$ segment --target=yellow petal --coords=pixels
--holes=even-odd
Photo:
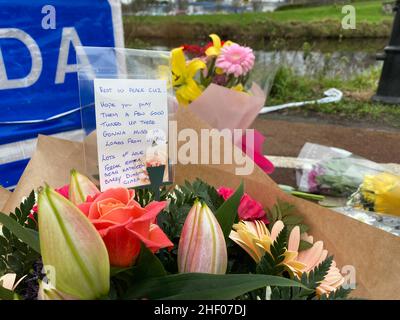
[[[171,69],[169,66],[165,65],[160,65],[158,68],[158,78],[161,80],[165,80],[167,83],[167,87],[168,89],[171,88]]]
[[[186,97],[187,95],[188,100],[193,101],[199,97],[202,93],[202,91],[201,89],[196,82],[192,79],[187,79],[186,85],[184,86],[185,90],[184,90]]]
[[[218,56],[220,53],[220,49],[213,47],[209,47],[205,52],[206,55],[209,56]]]
[[[197,72],[198,70],[206,68],[206,64],[202,61],[198,59],[195,59],[191,61],[190,62],[187,66],[187,70],[186,71],[187,77],[193,78]]]
[[[217,75],[221,75],[225,73],[224,72],[223,69],[222,69],[218,67],[217,68],[216,66],[215,71]]]
[[[230,89],[240,92],[244,92],[244,88],[242,84],[239,84],[235,86]]]
[[[186,106],[188,105],[190,101],[186,99],[182,93],[184,92],[184,88],[182,87],[177,90],[175,94],[176,94],[176,97],[178,101],[181,106]]]
[[[171,51],[171,65],[172,71],[175,75],[180,76],[184,75],[185,74],[186,66],[186,61],[182,47],[178,48],[176,48]]]
[[[212,39],[213,45],[216,49],[220,49],[222,47],[221,44],[221,40],[218,35],[214,34],[211,34],[208,36]]]
[[[285,251],[284,256],[284,262],[288,262],[293,261],[295,260],[298,254],[296,251]]]
[[[236,232],[235,231],[231,231],[229,238],[237,244],[250,255],[253,260],[258,263],[260,260],[260,258],[257,250],[252,247],[249,246],[247,242],[243,241],[243,240],[240,235]]]
[[[295,275],[300,278],[302,273],[303,273],[305,269],[305,265],[302,264],[296,261],[289,261],[291,262],[284,263],[284,265],[288,271],[292,272],[293,275]]]
[[[257,236],[261,239],[266,236],[269,237],[270,237],[270,235],[269,231],[266,226],[264,222],[257,220],[256,219],[255,224],[256,224]]]
[[[226,41],[222,47],[231,46],[232,44],[236,44],[235,43],[229,40],[227,41]]]

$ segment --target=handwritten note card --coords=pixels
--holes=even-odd
[[[112,187],[122,186],[127,188],[150,184],[145,167],[163,165],[168,166],[168,104],[167,85],[165,80],[107,79],[94,79],[96,122],[100,184],[102,191]],[[163,180],[168,180],[168,169]]]

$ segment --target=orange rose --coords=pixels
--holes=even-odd
[[[100,234],[107,248],[111,265],[119,267],[126,267],[134,264],[139,254],[141,243],[144,243],[153,253],[162,248],[174,246],[173,244],[155,222],[157,215],[166,207],[167,201],[158,202],[154,201],[143,208],[134,199],[135,191],[124,188],[112,188],[98,195],[93,199],[88,198],[87,202],[79,206],[92,222]]]

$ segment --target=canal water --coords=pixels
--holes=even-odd
[[[276,42],[271,41],[252,43],[245,43],[255,50],[258,66],[259,68],[263,68],[267,71],[272,69],[276,66],[283,65],[288,66],[294,70],[298,75],[314,75],[323,73],[327,77],[340,77],[345,79],[364,72],[372,68],[380,68],[382,63],[376,60],[376,54],[383,51],[383,49],[387,43],[387,39],[349,40],[322,40],[318,39],[310,41],[305,41],[281,40]],[[142,48],[160,50],[169,50],[182,44],[188,42],[177,42],[176,40],[168,41],[161,39],[150,39],[133,42],[128,42],[126,45],[131,48]]]

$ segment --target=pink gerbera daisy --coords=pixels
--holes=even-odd
[[[232,74],[236,77],[247,74],[254,66],[255,57],[252,49],[248,47],[244,47],[237,44],[233,44],[228,46],[225,46],[221,49],[221,53],[218,57],[216,61],[216,66],[221,69],[228,74]]]

